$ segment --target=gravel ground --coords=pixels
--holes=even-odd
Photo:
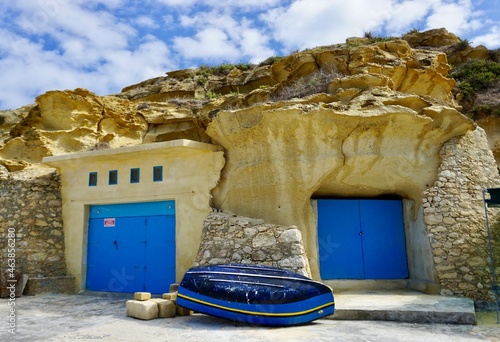
[[[8,305],[8,300],[0,300],[0,314],[4,321],[0,335],[0,341],[129,341],[230,342],[237,342],[242,340],[246,342],[267,341],[293,342],[298,341],[414,341],[500,341],[500,324],[496,324],[496,315],[492,313],[478,315],[479,322],[478,326],[464,325],[414,324],[374,321],[344,321],[327,319],[319,320],[307,325],[293,327],[273,328],[246,325],[199,314],[190,316],[144,321],[125,316],[125,303],[128,297],[120,296],[99,296],[86,294],[84,295],[46,295],[16,298],[14,307]],[[9,333],[9,311],[12,307],[16,308],[16,335]]]

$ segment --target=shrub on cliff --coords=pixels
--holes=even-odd
[[[500,80],[500,64],[491,60],[471,60],[452,70],[450,74],[451,77],[458,81],[458,86],[469,100],[473,98],[477,92],[486,89],[494,82]]]
[[[282,101],[294,98],[300,98],[319,93],[326,93],[330,82],[334,79],[343,77],[344,75],[335,70],[334,68],[329,66],[320,69],[305,77],[301,78],[290,84],[283,87],[270,97],[272,101]]]

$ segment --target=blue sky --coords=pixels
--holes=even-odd
[[[287,54],[294,51],[317,46],[344,42],[347,37],[360,36],[369,31],[380,36],[401,35],[414,28],[421,30],[444,27],[475,45],[483,44],[490,49],[500,48],[500,0],[248,0],[147,0],[141,1],[115,0],[19,0],[4,2],[0,9],[0,109],[13,109],[34,102],[35,97],[49,90],[86,88],[100,95],[118,93],[123,87],[151,78],[164,75],[168,71],[198,66],[202,64],[218,65],[222,63],[259,62],[270,56]]]

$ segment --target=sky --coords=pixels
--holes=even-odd
[[[177,0],[23,0],[11,1],[3,0],[0,9],[0,109],[14,109],[35,102],[36,97],[50,90],[85,88],[99,95],[119,93],[122,88],[154,77],[163,76],[169,71],[206,65],[219,65],[225,63],[258,63],[271,56],[282,56],[298,50],[345,42],[346,38],[370,32],[377,36],[400,36],[414,28],[421,31],[443,27],[475,46],[481,44],[490,49],[500,48],[500,0]]]

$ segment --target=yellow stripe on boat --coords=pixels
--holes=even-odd
[[[236,309],[211,303],[197,299],[178,293],[177,296],[188,300],[209,306],[222,309],[228,311],[236,312],[245,314],[262,316],[277,317],[284,317],[295,316],[312,313],[312,312],[321,310],[324,308],[331,306],[335,304],[335,302],[330,302],[309,310],[302,311],[290,313],[266,313],[244,310]],[[261,305],[267,305],[266,303]]]

